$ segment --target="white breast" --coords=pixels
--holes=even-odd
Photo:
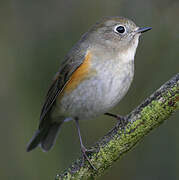
[[[74,90],[69,94],[64,95],[59,104],[58,103],[59,114],[71,117],[77,117],[80,119],[87,119],[102,114],[106,112],[118,103],[126,93],[128,90],[133,78],[133,61],[127,62],[129,63],[124,62],[120,62],[115,60],[110,60],[105,63],[101,63],[95,64],[93,62],[92,68],[95,67],[96,72],[97,72],[95,76],[89,79],[85,80]]]
[[[98,98],[102,100],[100,101],[104,101],[101,104],[101,111],[103,107],[105,109],[103,110],[109,109],[116,105],[124,96],[127,92],[129,88],[133,78],[134,70],[133,61],[123,62],[117,62],[119,63],[111,62],[112,60],[110,61],[104,65],[101,65],[101,67],[98,67],[99,71],[99,75],[96,79],[97,82],[98,80],[98,84],[96,81],[96,85],[98,90]]]
[[[111,53],[105,52],[105,55],[101,54],[101,50],[97,48],[93,49],[93,53],[91,63],[91,67],[96,73],[94,76],[84,80],[69,94],[65,94],[61,100],[57,105],[59,114],[60,115],[71,117],[77,117],[80,119],[88,119],[104,113],[116,105],[124,96],[127,92],[133,79],[134,71],[134,57],[138,42],[138,38],[134,43],[132,47],[128,50],[122,53],[113,54]]]

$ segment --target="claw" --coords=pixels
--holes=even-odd
[[[86,159],[92,168],[92,169],[97,170],[91,162],[86,153],[91,151],[89,150],[87,150],[84,146],[82,147],[81,148],[81,149],[83,157],[83,165],[85,160]]]

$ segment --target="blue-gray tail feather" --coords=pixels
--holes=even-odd
[[[54,144],[60,128],[62,123],[50,123],[52,124],[48,125],[45,127],[37,130],[29,143],[27,147],[27,152],[31,151],[32,150],[38,146],[39,145],[41,145],[41,147],[44,151],[48,151],[52,148]]]
[[[55,143],[60,127],[60,124],[56,123],[53,123],[50,127],[50,128],[46,136],[45,135],[43,139],[42,137],[41,143],[39,144],[41,144],[41,148],[45,151],[49,151],[53,146]]]

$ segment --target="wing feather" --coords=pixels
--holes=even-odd
[[[86,49],[88,48],[83,49],[83,51],[80,50],[80,48],[72,48],[72,49],[69,54],[65,57],[65,61],[63,62],[59,71],[56,75],[51,86],[50,87],[47,93],[44,105],[43,105],[40,117],[40,123],[39,128],[43,125],[46,118],[44,118],[48,115],[52,108],[55,103],[56,99],[60,93],[61,93],[65,86],[68,82],[72,74],[83,62],[84,61],[87,50]]]

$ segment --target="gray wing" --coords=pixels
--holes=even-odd
[[[57,73],[51,86],[50,87],[48,92],[46,96],[45,102],[42,109],[40,117],[40,123],[39,128],[42,127],[45,122],[43,121],[47,121],[48,117],[47,120],[45,117],[48,115],[52,108],[55,103],[57,97],[64,88],[70,78],[72,74],[83,62],[84,61],[87,49],[87,46],[85,49],[84,46],[82,51],[80,47],[79,49],[78,43],[75,47],[77,48],[72,48],[72,49],[69,53],[65,58],[58,73]]]

